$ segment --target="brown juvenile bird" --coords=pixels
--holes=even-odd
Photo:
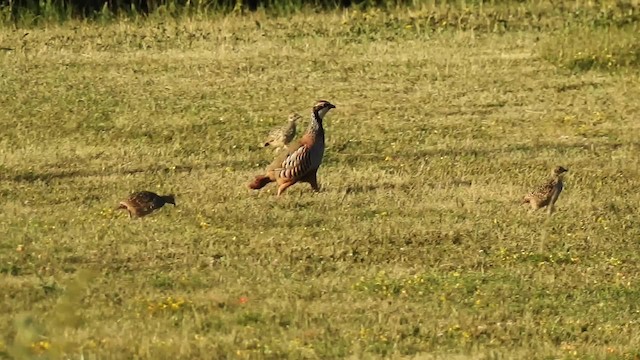
[[[526,195],[523,200],[523,203],[529,203],[534,211],[535,210],[549,205],[549,213],[554,212],[554,206],[559,196],[563,189],[563,175],[569,170],[561,166],[557,166],[552,169],[552,175],[550,179],[536,190]]]
[[[277,193],[279,197],[288,187],[298,182],[308,182],[314,190],[318,192],[319,188],[317,181],[317,171],[322,162],[325,146],[325,135],[323,127],[323,119],[327,112],[336,107],[328,101],[321,100],[314,105],[310,123],[306,132],[297,142],[288,146],[285,151],[282,151],[270,165],[266,169],[265,175],[259,175],[249,184],[249,188],[254,189],[260,189],[271,182],[275,182],[279,185]]]
[[[275,148],[277,150],[288,145],[292,141],[295,136],[296,132],[296,123],[301,117],[298,113],[293,113],[289,115],[287,124],[273,129],[269,134],[266,141],[263,146],[266,147],[270,146]]]
[[[162,207],[167,203],[175,205],[175,199],[173,194],[162,196],[152,192],[146,191],[142,191],[131,194],[127,199],[120,202],[118,209],[126,209],[129,213],[130,217],[143,217]]]

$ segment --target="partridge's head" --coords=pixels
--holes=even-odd
[[[291,122],[295,122],[302,118],[301,117],[299,114],[295,113],[291,113],[288,118],[288,120]]]
[[[170,194],[162,197],[165,202],[166,203],[176,205],[175,201],[175,197],[174,194]]]
[[[567,172],[569,170],[561,166],[557,166],[553,168],[552,173],[555,176],[559,176]]]
[[[313,112],[319,116],[320,118],[324,118],[325,114],[331,109],[336,108],[336,106],[327,101],[321,100],[320,100],[314,105],[313,110]]]

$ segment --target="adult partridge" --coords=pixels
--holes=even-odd
[[[559,196],[563,189],[563,175],[569,170],[561,166],[557,166],[552,169],[551,178],[537,189],[524,197],[523,203],[529,203],[534,211],[543,207],[549,206],[549,213],[554,212],[554,206]]]
[[[323,119],[327,112],[336,107],[328,101],[321,100],[314,105],[310,122],[308,128],[303,136],[296,142],[290,145],[276,157],[274,161],[267,167],[264,175],[259,175],[249,184],[249,188],[254,189],[260,189],[271,182],[275,182],[279,185],[277,195],[279,196],[289,187],[298,182],[308,182],[315,191],[319,191],[319,187],[317,181],[317,172],[322,162],[325,148],[325,135],[323,127]]]
[[[158,209],[162,208],[167,203],[175,205],[175,199],[173,194],[161,196],[155,193],[147,191],[143,191],[139,192],[132,193],[126,200],[121,201],[117,209],[126,209],[129,213],[130,217],[142,217],[147,215]]]
[[[266,147],[270,146],[275,148],[277,150],[286,146],[292,141],[295,136],[296,132],[296,122],[302,117],[296,113],[289,114],[288,123],[282,126],[273,129],[268,135],[266,141],[263,146]]]

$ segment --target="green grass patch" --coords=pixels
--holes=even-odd
[[[541,2],[527,14],[526,4],[429,4],[421,9],[302,11],[283,18],[261,11],[243,16],[114,18],[100,24],[78,21],[0,32],[0,65],[0,299],[0,357],[27,358],[253,359],[416,358],[630,359],[638,355],[639,213],[638,73],[630,62],[618,71],[563,71],[549,61],[542,49],[553,44],[564,23],[580,29],[599,11],[596,4],[580,15],[564,15]],[[319,174],[322,191],[314,195],[306,185],[296,185],[277,199],[273,185],[255,194],[246,185],[274,156],[259,146],[270,129],[294,111],[307,116],[316,99],[326,99],[338,106],[326,117],[327,153]],[[555,214],[532,213],[520,204],[523,195],[543,181],[554,164],[570,168]],[[134,189],[176,194],[176,204],[134,221],[114,207]],[[590,25],[591,32],[614,45],[632,41],[628,29]],[[583,46],[598,48],[596,40]]]
[[[609,71],[620,71],[628,70],[637,71],[640,66],[640,38],[637,25],[622,27],[577,27],[552,35],[541,43],[541,56],[561,68],[576,71],[602,70]]]

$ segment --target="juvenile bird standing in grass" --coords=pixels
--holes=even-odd
[[[289,114],[288,123],[282,126],[273,129],[269,134],[266,141],[263,146],[266,147],[270,146],[276,149],[276,151],[281,148],[285,147],[292,141],[295,136],[296,132],[296,122],[302,117],[296,113]]]
[[[175,205],[175,198],[173,194],[161,196],[155,193],[147,191],[143,191],[139,192],[136,192],[130,195],[127,199],[120,202],[118,209],[126,209],[129,213],[130,217],[143,217],[162,207],[167,203]]]
[[[268,166],[264,175],[259,175],[249,184],[249,188],[254,189],[260,189],[271,182],[275,182],[279,185],[277,193],[279,197],[288,187],[298,182],[308,182],[314,190],[318,192],[319,188],[317,181],[317,172],[322,162],[325,148],[325,135],[323,127],[323,119],[327,112],[336,107],[328,101],[321,100],[314,105],[310,123],[306,132],[296,143],[288,146],[286,150],[281,152],[272,163]]]
[[[529,203],[533,210],[548,206],[549,215],[554,211],[554,206],[559,196],[563,189],[563,175],[569,170],[561,166],[557,166],[552,169],[551,178],[536,190],[526,195],[523,200],[523,203]]]

